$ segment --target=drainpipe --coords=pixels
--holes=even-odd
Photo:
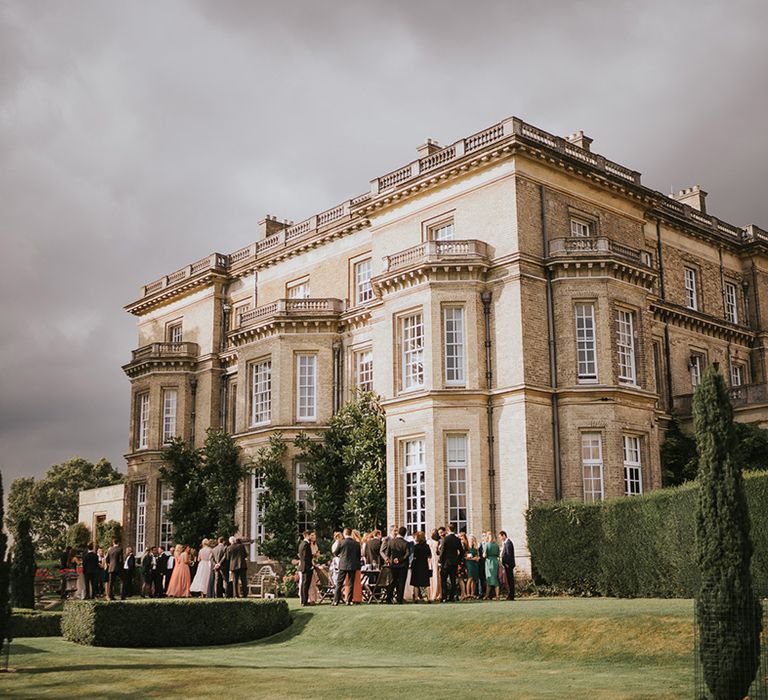
[[[196,406],[196,400],[197,386],[198,382],[196,377],[190,378],[191,400],[191,431],[190,442],[194,448],[195,440]]]
[[[558,394],[555,325],[552,280],[552,271],[545,263],[546,295],[547,323],[550,378],[550,385],[553,391],[552,396],[552,429],[555,500],[562,500],[562,473],[560,444],[559,398]],[[545,185],[540,185],[540,210],[544,257],[548,255],[548,234],[545,195]]]
[[[487,424],[489,495],[490,527],[492,532],[496,533],[496,507],[495,484],[495,461],[494,456],[495,442],[493,422],[493,399],[491,395],[493,384],[492,364],[491,319],[491,305],[492,295],[489,290],[484,290],[480,296],[483,307],[485,338],[486,386],[489,393],[486,404]]]
[[[667,396],[667,412],[671,412],[673,408],[672,385],[671,358],[671,346],[669,330],[669,323],[665,314],[664,329],[664,349],[666,370]],[[660,294],[662,300],[666,300],[665,289],[665,278],[662,252],[661,231],[660,219],[656,217],[657,254],[659,270]]]

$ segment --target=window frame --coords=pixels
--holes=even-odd
[[[314,352],[301,352],[295,354],[295,395],[296,399],[295,406],[297,422],[313,422],[317,421],[318,389],[318,354]],[[306,367],[302,367],[302,362],[311,359],[311,371],[307,374]],[[311,407],[311,412],[303,412]],[[311,378],[310,384],[304,382]],[[307,389],[306,397],[302,392]]]
[[[685,302],[685,307],[690,310],[700,311],[698,284],[698,272],[696,268],[686,265],[684,268],[684,280]]]
[[[469,437],[467,433],[446,433],[445,438],[445,469],[447,484],[447,510],[448,522],[454,526],[454,532],[458,533],[463,530],[468,530],[470,519],[469,474]],[[460,439],[463,443],[463,459],[451,458],[452,451],[451,442]],[[461,503],[463,498],[463,508]]]
[[[311,497],[311,488],[304,478],[305,463],[301,461],[294,462],[294,472],[295,496],[297,511],[297,521],[299,535],[308,529],[314,529],[313,510]]]
[[[706,365],[706,355],[702,352],[695,350],[691,350],[689,358],[689,374],[691,382],[691,387],[694,392],[701,382]]]
[[[271,424],[272,415],[272,363],[271,356],[251,362],[249,366],[249,398],[250,402],[249,411],[249,427],[258,427]],[[264,368],[265,375],[260,378],[257,385],[257,368]],[[257,406],[265,407],[262,412],[257,412]],[[257,391],[257,386],[261,387],[261,391]]]
[[[443,331],[443,378],[446,386],[463,388],[467,386],[466,349],[466,310],[464,304],[445,304],[442,309]],[[459,311],[459,328],[456,327],[457,318],[449,319],[449,315]],[[449,333],[454,334],[454,340],[449,343]],[[449,359],[454,359],[454,367],[449,367]],[[454,325],[453,329],[449,332],[449,323]],[[451,372],[456,375],[452,378],[448,377]],[[459,340],[455,341],[455,336],[460,336]]]
[[[426,386],[425,350],[426,332],[423,309],[409,312],[397,316],[398,334],[398,353],[400,364],[400,393],[422,390]],[[406,332],[411,321],[413,330],[410,334]],[[407,347],[408,343],[413,344],[412,349]],[[420,329],[420,333],[416,333],[416,329]],[[416,371],[409,371],[414,367]],[[418,318],[418,323],[414,320]]]
[[[161,444],[168,445],[178,434],[178,389],[175,387],[167,387],[162,390],[163,405],[162,438]],[[170,396],[173,396],[172,415],[169,411],[168,400]],[[169,424],[172,425],[172,431],[169,431]]]
[[[135,483],[135,546],[136,552],[140,557],[146,548],[147,500],[147,481]]]
[[[583,499],[585,503],[591,503],[603,501],[605,497],[604,484],[604,470],[603,437],[602,432],[594,430],[586,430],[581,432],[581,449],[582,479]],[[596,442],[588,446],[591,451],[597,445],[597,457],[585,457],[585,439],[594,440],[596,437]],[[594,489],[594,484],[599,482],[599,492]],[[598,471],[597,478],[594,471],[596,467]],[[590,471],[589,477],[587,474],[588,467]]]
[[[372,258],[368,257],[352,262],[353,280],[353,298],[355,306],[366,304],[373,300],[374,296],[373,290],[371,282],[372,276]],[[361,279],[360,270],[363,265],[367,265],[367,278]]]
[[[585,238],[594,237],[596,228],[595,226],[595,222],[585,217],[574,215],[569,215],[569,237],[574,238]]]
[[[355,350],[353,354],[354,370],[354,384],[357,392],[373,391],[373,378],[374,374],[373,355],[373,351],[371,347]],[[368,356],[368,360],[364,363],[363,360],[364,356]],[[362,367],[365,364],[369,366],[366,368]],[[363,378],[363,374],[370,376]]]
[[[731,378],[731,387],[736,388],[744,386],[745,384],[744,380],[746,376],[746,367],[744,363],[738,362],[731,360]],[[738,383],[734,380],[738,378]]]
[[[411,535],[418,530],[425,531],[426,527],[426,441],[424,437],[416,437],[403,440],[402,444],[403,464],[404,506],[403,510],[405,525]],[[409,445],[416,445],[420,443],[420,448],[413,452],[409,452]],[[417,462],[409,461],[409,456],[420,458]]]
[[[581,384],[599,383],[599,376],[597,350],[596,315],[595,303],[591,301],[575,301],[574,306],[577,381]],[[580,309],[590,309],[590,315],[580,315]],[[586,369],[591,364],[594,372],[583,371],[582,366]],[[584,326],[580,329],[579,320],[584,320]],[[591,321],[591,329],[587,328],[586,321]],[[591,330],[591,339],[586,336]],[[581,359],[583,352],[585,359]],[[591,353],[591,360],[587,357]]]
[[[136,417],[137,421],[136,436],[136,450],[144,450],[149,448],[150,407],[150,392],[148,390],[136,394]]]
[[[736,285],[732,282],[725,282],[724,287],[724,310],[725,320],[730,323],[737,324],[739,323],[738,316],[738,293]]]
[[[618,383],[629,386],[638,386],[637,367],[637,360],[636,356],[637,350],[635,339],[636,334],[635,325],[636,314],[634,310],[618,307],[616,311],[616,316],[615,320],[616,328],[615,332],[617,356],[617,373]],[[629,339],[624,344],[621,339]],[[622,320],[623,315],[626,320]],[[628,374],[627,370],[632,370]]]
[[[287,282],[285,288],[286,298],[293,300],[310,298],[311,294],[310,289],[310,279],[309,275],[304,275],[303,277]],[[300,295],[295,292],[302,289],[304,293]]]
[[[173,344],[178,344],[183,342],[183,319],[175,319],[166,323],[166,333],[165,331],[166,342]]]
[[[158,501],[160,509],[158,525],[158,544],[162,547],[164,551],[168,549],[173,541],[173,524],[168,515],[168,509],[174,500],[171,486],[162,481],[158,481]]]
[[[634,496],[643,494],[642,450],[643,447],[641,435],[624,434],[622,442],[625,492],[624,496]],[[636,453],[637,460],[628,459],[628,455],[633,456],[629,453]],[[635,447],[628,449],[628,444],[634,443]]]

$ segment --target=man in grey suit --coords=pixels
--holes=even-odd
[[[108,574],[107,594],[108,600],[114,600],[116,584],[120,578],[124,562],[123,550],[119,543],[119,539],[113,538],[112,545],[107,552],[105,557],[106,561]]]
[[[352,536],[351,528],[345,528],[343,532],[344,537],[333,544],[332,553],[339,558],[339,568],[333,605],[337,606],[341,598],[341,594],[345,580],[349,577],[347,600],[346,605],[353,606],[353,600],[355,572],[361,568],[361,546]]]
[[[218,598],[226,597],[227,586],[229,575],[229,570],[228,561],[226,557],[227,546],[224,537],[219,537],[216,545],[213,549],[211,558],[214,571],[214,595]]]
[[[248,560],[247,551],[240,538],[236,538],[234,543],[229,546],[226,553],[226,558],[229,564],[229,570],[233,577],[233,588],[232,597],[238,597],[245,598],[247,595],[247,568]]]

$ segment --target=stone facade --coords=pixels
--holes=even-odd
[[[591,151],[591,140],[579,133],[564,140],[513,118],[442,148],[431,142],[419,149],[420,158],[371,182],[370,191],[297,224],[267,216],[255,243],[229,255],[215,253],[142,288],[140,297],[126,308],[139,319],[139,347],[124,369],[131,380],[131,416],[125,534],[131,545],[170,537],[157,470],[164,437],[178,434],[201,445],[207,427],[223,425],[250,456],[274,434],[317,433],[363,381],[381,395],[387,415],[389,522],[429,528],[455,519],[470,532],[507,529],[526,563],[524,512],[530,503],[547,500],[616,497],[661,486],[659,447],[672,408],[689,417],[693,385],[706,364],[717,361],[728,374],[739,420],[766,422],[765,328],[768,324],[768,234],[755,226],[735,227],[705,213],[705,193],[696,187],[671,198],[643,185],[640,174]],[[259,535],[255,483],[244,484],[236,518],[244,536]],[[289,448],[285,467],[302,495],[296,452]]]

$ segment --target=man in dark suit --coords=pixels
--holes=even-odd
[[[221,598],[225,597],[227,591],[229,575],[228,561],[226,557],[227,547],[224,537],[219,537],[216,545],[213,550],[211,559],[214,571],[214,597]]]
[[[228,547],[226,555],[229,565],[229,569],[233,578],[233,589],[232,596],[244,598],[247,596],[247,566],[248,560],[247,551],[240,538],[230,538],[236,540]]]
[[[366,563],[376,569],[380,569],[382,564],[381,553],[381,548],[382,542],[380,530],[376,529],[366,543],[365,548],[365,557]]]
[[[348,591],[346,604],[349,606],[353,605],[353,600],[355,572],[361,568],[361,546],[352,536],[351,528],[345,528],[343,532],[343,538],[333,543],[332,553],[339,558],[339,567],[333,605],[337,606],[340,601],[344,582],[349,577]]]
[[[121,571],[121,600],[134,596],[133,585],[136,564],[132,548],[128,547],[125,551],[125,555],[123,565]]]
[[[102,574],[102,570],[100,566],[99,558],[95,551],[95,542],[89,542],[86,551],[83,556],[83,571],[85,582],[85,595],[86,599],[91,599],[95,598],[99,585]]]
[[[302,581],[300,591],[300,602],[302,606],[307,605],[314,570],[311,538],[314,531],[308,529],[303,532],[303,538],[299,545],[298,552],[299,563],[298,570],[302,575]]]
[[[390,567],[392,578],[387,590],[387,603],[391,605],[395,589],[397,592],[397,604],[403,604],[405,586],[408,572],[409,562],[409,549],[408,542],[404,539],[407,532],[406,527],[400,527],[396,536],[392,538],[388,541],[387,553],[387,562]]]
[[[381,542],[380,551],[380,556],[382,560],[385,564],[387,563],[389,558],[388,551],[389,544],[393,539],[397,537],[398,533],[398,527],[393,525],[390,529],[390,534],[384,537]]]
[[[506,531],[500,531],[499,535],[502,542],[501,562],[506,574],[509,589],[508,593],[507,600],[515,600],[515,590],[514,569],[516,565],[514,547],[512,541],[507,536]]]
[[[116,584],[120,577],[124,561],[123,550],[117,538],[113,538],[112,545],[106,553],[106,559],[108,575],[107,596],[109,600],[114,600]]]
[[[453,533],[453,526],[449,524],[446,528],[445,534],[440,547],[439,558],[441,573],[441,580],[442,602],[455,602],[458,598],[457,570],[462,548],[461,540]]]
[[[153,595],[157,598],[165,597],[165,591],[169,582],[170,576],[168,569],[168,565],[170,557],[168,553],[160,545],[157,549],[155,582]]]

